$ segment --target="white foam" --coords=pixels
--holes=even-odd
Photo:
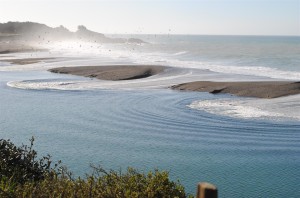
[[[197,61],[179,60],[177,56],[189,53],[186,51],[180,51],[176,53],[172,54],[157,51],[155,52],[143,52],[138,49],[132,48],[132,46],[128,44],[108,44],[104,45],[94,44],[89,44],[69,43],[66,45],[63,44],[50,46],[54,49],[61,51],[69,51],[69,53],[73,55],[77,53],[96,56],[108,57],[113,59],[117,61],[122,61],[126,60],[138,64],[150,64],[167,65],[175,67],[186,68],[192,68],[205,70],[209,70],[215,72],[225,73],[230,74],[249,75],[270,78],[292,80],[300,80],[300,72],[292,71],[285,71],[275,68],[256,66],[229,66],[219,65],[214,63]],[[64,50],[64,46],[70,46],[65,49]]]
[[[175,56],[183,55],[188,53],[188,51],[181,51],[176,53],[172,54]]]
[[[44,82],[26,81],[11,81],[6,84],[10,87],[21,89],[41,90],[57,89],[62,90],[76,90],[77,88],[76,83],[78,83],[73,81],[55,82]]]
[[[209,113],[215,114],[237,118],[248,119],[258,118],[261,119],[271,119],[276,120],[285,119],[300,120],[300,95],[293,96],[285,97],[273,99],[234,99],[230,98],[224,99],[206,100],[196,101],[192,102],[188,107],[199,110],[205,111]]]
[[[205,70],[192,69],[182,68],[168,68],[163,72],[153,76],[146,78],[132,80],[112,81],[108,81],[95,79],[85,78],[83,77],[74,82],[67,86],[61,83],[61,79],[56,79],[58,75],[62,78],[63,77],[61,74],[54,74],[48,73],[47,79],[16,81],[7,83],[7,85],[12,87],[24,89],[49,89],[68,90],[101,89],[137,89],[160,88],[166,88],[174,85],[191,81],[196,81],[200,79],[206,81],[217,79],[221,81],[230,81],[237,80],[235,76],[212,72]],[[42,64],[41,65],[44,69],[53,67],[63,63],[64,66],[74,66],[75,63],[83,63],[87,60],[86,64],[91,63],[91,60],[82,59],[84,60],[77,60],[74,62],[65,61],[56,63],[51,63],[50,65]],[[255,78],[244,76],[243,79],[255,80]],[[28,66],[24,68],[30,68],[37,67],[36,65]],[[92,61],[98,62],[100,60],[98,59]],[[51,75],[54,77],[51,80]]]
[[[247,106],[242,105],[240,101],[234,101],[228,100],[230,101],[224,100],[204,100],[202,101],[196,101],[187,106],[191,107],[190,108],[207,111],[207,112],[216,114],[232,116],[233,117],[252,118],[256,118],[266,116],[271,116],[270,112],[264,111],[261,109],[255,107]]]
[[[69,90],[74,90],[97,89],[141,89],[156,88],[167,87],[177,83],[178,82],[185,82],[191,78],[192,71],[188,70],[169,69],[168,72],[163,73],[146,78],[133,80],[111,81],[100,80],[96,79],[82,78],[82,80],[70,81],[66,80],[62,81],[60,79],[56,80],[52,79],[47,79],[16,81],[11,81],[7,83],[8,86],[16,88],[25,89],[30,89],[39,90],[46,89]],[[57,75],[56,73],[52,75]]]
[[[146,44],[143,46],[134,46],[130,44],[103,44],[79,42],[59,42],[57,43],[48,44],[44,47],[51,49],[50,53],[46,52],[40,52],[34,53],[34,57],[47,57],[49,56],[53,57],[58,56],[68,57],[70,60],[61,60],[57,64],[46,61],[46,63],[41,63],[26,65],[3,65],[0,67],[0,71],[36,70],[43,70],[58,66],[62,66],[91,65],[97,65],[101,64],[101,60],[109,59],[119,63],[129,62],[139,64],[145,64],[166,65],[183,68],[190,68],[206,70],[228,74],[237,75],[238,79],[240,74],[265,78],[270,78],[290,80],[300,80],[300,72],[294,71],[284,71],[276,68],[253,66],[237,66],[233,65],[229,66],[220,65],[210,62],[182,60],[179,59],[180,55],[188,54],[188,51],[179,51],[172,54],[160,51],[152,52],[140,51],[154,44]],[[32,57],[32,53],[16,54],[16,58],[28,58]],[[77,60],[80,58],[85,61]]]

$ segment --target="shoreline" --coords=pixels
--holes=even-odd
[[[189,91],[208,92],[214,94],[230,94],[243,97],[250,97],[270,99],[292,95],[300,94],[300,82],[286,81],[265,81],[243,82],[223,82],[201,81],[195,81],[197,82],[192,82],[175,85],[169,87],[174,90],[185,91]]]
[[[146,78],[160,73],[164,71],[167,67],[162,66],[148,65],[139,66],[137,65],[114,65],[110,66],[90,66],[68,67],[62,67],[49,69],[48,71],[53,72],[51,73],[68,74],[80,76],[92,78],[96,78],[100,80],[118,81],[125,80],[132,80]]]
[[[47,51],[49,50],[45,48],[41,48],[36,46],[32,44],[27,43],[22,41],[19,42],[15,41],[1,41],[1,36],[0,38],[0,55],[4,55],[18,53],[34,52],[41,51]]]
[[[300,94],[300,82],[290,81],[257,81],[226,82],[204,81],[195,81],[186,83],[174,85],[167,88],[175,90],[184,91],[189,91],[208,92],[214,94],[230,94],[243,97],[250,97],[270,99],[292,95]],[[150,65],[114,65],[110,66],[90,66],[68,67],[60,67],[47,70],[54,73],[66,74],[70,74],[74,75],[111,81],[132,80],[146,78],[160,73],[171,67]]]

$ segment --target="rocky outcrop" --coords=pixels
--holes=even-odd
[[[72,32],[63,26],[55,27],[57,28],[52,28],[44,24],[37,23],[31,22],[10,22],[6,23],[0,23],[0,35],[14,35],[14,39],[18,39],[23,40],[30,41],[47,42],[65,40],[79,40],[87,42],[115,43],[145,43],[142,40],[134,38],[127,39],[119,38],[110,38],[105,36],[104,34],[89,30],[83,25],[78,26],[78,30],[76,32]]]

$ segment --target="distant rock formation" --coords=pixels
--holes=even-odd
[[[101,33],[95,32],[87,29],[85,26],[81,25],[78,26],[78,30],[76,32],[72,32],[63,26],[55,27],[57,28],[52,28],[44,24],[37,23],[31,22],[10,22],[6,23],[0,23],[0,35],[15,35],[9,39],[14,38],[14,40],[19,39],[29,41],[37,41],[46,42],[66,40],[80,40],[88,42],[114,43],[146,43],[140,39],[132,38],[128,39],[120,38],[110,38]]]
[[[126,41],[129,43],[146,43],[140,39],[134,38],[130,38]]]
[[[51,28],[43,24],[36,23],[30,22],[10,22],[6,23],[0,23],[0,33],[5,34],[27,34],[31,32],[37,32],[44,31],[46,32],[50,30]]]

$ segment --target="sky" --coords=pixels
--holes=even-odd
[[[4,23],[10,21],[30,21],[42,23],[52,27],[56,27],[62,25],[75,32],[78,25],[83,25],[92,30],[103,33],[130,34],[190,34],[213,35],[295,35],[300,36],[300,0],[0,0],[0,23]]]

